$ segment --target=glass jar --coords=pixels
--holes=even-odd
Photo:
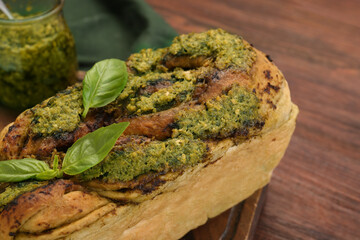
[[[32,106],[53,95],[58,91],[64,89],[69,85],[76,81],[76,76],[77,64],[74,39],[65,21],[62,11],[64,0],[11,0],[5,2],[14,16],[14,20],[8,20],[4,14],[0,15],[0,103],[11,108],[24,109]]]

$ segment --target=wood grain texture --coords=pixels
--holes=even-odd
[[[335,0],[254,0],[250,1],[240,0],[188,0],[174,1],[146,0],[160,14],[180,33],[197,32],[219,27],[240,35],[260,49],[270,55],[276,64],[283,72],[290,85],[293,101],[299,105],[300,113],[296,130],[286,155],[275,172],[269,186],[267,200],[254,239],[360,239],[360,233],[360,17],[360,1],[354,0],[339,1]],[[220,224],[215,225],[210,222],[204,234],[195,239],[211,239],[211,233],[217,226],[224,227]]]

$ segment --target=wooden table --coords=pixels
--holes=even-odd
[[[354,0],[247,0],[180,0],[176,1],[146,0],[160,14],[180,33],[196,32],[219,27],[242,36],[261,50],[269,54],[276,64],[283,72],[289,83],[293,101],[301,108],[296,130],[284,159],[275,171],[268,189],[267,198],[255,235],[255,239],[360,239],[360,1]],[[207,231],[211,232],[217,225],[211,225]],[[210,239],[210,233],[202,239]]]

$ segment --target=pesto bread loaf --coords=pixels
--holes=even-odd
[[[131,123],[102,162],[78,175],[49,181],[26,181],[18,183],[0,183],[0,239],[178,239],[191,230],[243,200],[269,182],[272,172],[284,154],[294,130],[298,109],[291,101],[288,85],[283,75],[266,56],[239,37],[218,29],[178,36],[170,47],[156,50],[146,49],[132,55],[127,59],[128,82],[123,91],[117,99],[104,107],[91,109],[85,119],[80,117],[83,110],[82,84],[77,84],[21,114],[16,120],[0,133],[0,160],[31,158],[42,160],[52,167],[54,155],[60,156],[60,166],[66,152],[76,140],[102,127],[126,121]]]

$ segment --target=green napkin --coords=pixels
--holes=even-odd
[[[143,48],[158,48],[168,46],[177,34],[175,30],[168,25],[161,16],[154,12],[150,6],[142,0],[69,0],[65,2],[64,13],[67,23],[71,30],[74,36],[76,44],[78,61],[81,68],[89,68],[96,62],[108,58],[118,58],[124,60],[132,53],[138,51]]]

